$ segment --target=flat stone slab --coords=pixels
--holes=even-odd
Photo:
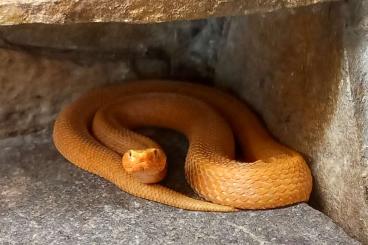
[[[121,0],[23,0],[0,0],[0,25],[6,25],[26,23],[69,23],[92,22],[114,22],[147,23],[180,20],[197,19],[221,16],[230,16],[239,15],[256,12],[263,12],[283,8],[303,6],[332,0],[225,0],[154,0],[135,0],[133,1]]]
[[[306,204],[301,204],[284,208],[265,211],[243,211],[235,213],[213,213],[185,211],[137,198],[123,192],[109,182],[81,170],[70,164],[59,155],[52,144],[50,129],[28,135],[0,140],[0,244],[30,244],[97,244],[247,244],[360,244],[349,236],[326,216]],[[190,195],[194,195],[185,183],[182,170],[186,147],[186,142],[183,137],[168,131],[148,129],[141,131],[160,142],[167,151],[170,165],[169,177],[164,184]]]

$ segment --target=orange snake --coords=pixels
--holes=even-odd
[[[154,80],[156,81],[138,81],[92,90],[65,108],[58,116],[54,125],[53,138],[56,147],[64,157],[82,169],[107,179],[126,192],[139,197],[176,207],[189,210],[230,212],[239,209],[262,209],[280,207],[308,200],[312,189],[312,178],[310,170],[300,154],[276,142],[267,132],[253,113],[239,100],[217,89],[191,83]],[[161,180],[166,174],[166,165],[156,163],[156,170],[150,171],[149,161],[156,158],[161,160],[165,158],[158,145],[151,140],[130,130],[142,126],[154,126],[174,129],[186,135],[189,145],[185,166],[185,176],[190,185],[205,201],[191,198],[158,184],[146,184]],[[123,166],[121,158],[142,158],[146,151],[148,152],[143,158],[144,165],[138,167],[137,172],[127,173],[129,166]],[[234,134],[239,142],[244,162],[234,160],[235,145]],[[144,175],[145,170],[149,177]],[[143,176],[138,172],[143,171]]]

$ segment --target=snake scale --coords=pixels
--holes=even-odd
[[[135,196],[179,208],[188,210],[228,212],[240,209],[264,209],[280,207],[308,200],[312,189],[312,177],[308,166],[300,154],[276,142],[265,129],[252,111],[242,102],[229,94],[218,89],[192,83],[172,81],[150,80],[152,81],[137,81],[93,89],[66,107],[58,116],[54,125],[53,138],[55,146],[64,157],[80,168],[104,178],[113,183],[124,191]],[[166,160],[160,146],[150,139],[136,133],[132,130],[143,126],[154,126],[174,129],[182,133],[187,137],[189,144],[185,165],[185,176],[188,183],[205,201],[194,199],[156,183],[165,176],[167,165],[159,163],[149,163],[156,159]],[[124,159],[144,158],[140,165],[124,166]],[[235,160],[235,142],[239,143],[243,156],[241,161]]]

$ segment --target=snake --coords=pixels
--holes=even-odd
[[[230,212],[246,209],[272,209],[308,201],[312,190],[312,176],[308,165],[301,154],[278,142],[267,130],[263,123],[246,103],[224,90],[192,82],[161,80],[139,80],[94,88],[89,91],[64,108],[56,117],[53,130],[53,141],[56,148],[65,158],[79,168],[108,180],[125,192],[134,196],[181,209],[197,211]],[[173,129],[185,135],[189,143],[184,166],[186,180],[200,198],[193,198],[159,184],[166,176],[168,165],[165,153],[159,144],[144,135],[137,133],[136,129],[148,126]]]

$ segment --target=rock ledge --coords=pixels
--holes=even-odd
[[[265,12],[283,8],[303,6],[331,0],[271,0],[267,1],[261,0],[208,0],[204,1],[192,0],[137,0],[133,1],[109,0],[9,0],[3,0],[0,4],[0,25],[9,25],[27,23],[70,23],[93,22],[113,22],[146,23],[159,22],[189,19],[198,19],[212,17],[241,15],[256,12]]]

